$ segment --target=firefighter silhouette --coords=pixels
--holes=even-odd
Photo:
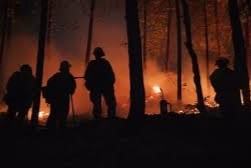
[[[60,67],[59,72],[58,72],[51,77],[47,82],[46,91],[45,97],[48,104],[49,102],[50,106],[50,113],[46,124],[48,128],[57,128],[58,125],[59,127],[60,128],[65,128],[66,126],[66,122],[68,114],[69,114],[70,96],[74,94],[76,88],[76,84],[75,80],[73,76],[70,72],[70,68],[71,66],[69,62],[67,61],[62,61],[60,65]]]
[[[35,78],[32,74],[32,68],[27,64],[25,64],[21,66],[19,71],[14,72],[10,78],[9,79],[6,88],[7,92],[4,98],[5,103],[8,105],[7,116],[7,120],[12,120],[17,119],[22,122],[24,121],[30,107],[31,107],[33,98],[35,93]]]
[[[215,100],[219,105],[220,110],[226,119],[227,118],[231,118],[233,119],[235,117],[236,113],[240,112],[241,108],[240,91],[240,86],[237,73],[233,70],[228,67],[229,63],[228,59],[224,57],[220,57],[216,62],[216,66],[217,64],[218,68],[214,70],[212,74],[210,76],[210,81],[216,93]]]
[[[92,113],[93,113],[95,119],[100,119],[102,111],[101,103],[102,97],[103,96],[107,106],[107,110],[108,118],[115,118],[116,114],[116,99],[114,94],[114,90],[115,76],[112,68],[109,62],[104,58],[105,54],[102,48],[98,47],[96,47],[93,52],[94,57],[95,55],[95,60],[90,61],[87,67],[84,75],[85,83],[86,88],[90,91],[90,99],[93,104],[93,109]]]

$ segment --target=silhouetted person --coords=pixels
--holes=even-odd
[[[238,77],[235,71],[228,68],[229,61],[227,58],[221,57],[216,61],[216,65],[219,67],[210,75],[210,80],[213,87],[216,93],[215,100],[219,105],[220,110],[226,119],[231,119],[231,120],[235,118],[237,113],[239,113],[241,110],[240,89]]]
[[[7,115],[7,119],[11,121],[12,121],[17,118],[19,122],[23,122],[25,120],[25,116],[26,117],[30,107],[31,107],[35,89],[35,78],[32,74],[32,68],[27,64],[25,64],[21,66],[19,71],[14,72],[8,81],[6,88],[7,92],[5,96],[5,102],[8,106]]]
[[[100,119],[101,117],[102,109],[101,104],[101,100],[102,96],[104,97],[106,104],[108,108],[107,110],[108,118],[115,118],[116,112],[116,101],[114,93],[114,89],[115,77],[113,70],[109,62],[104,58],[105,54],[102,48],[98,47],[94,49],[93,54],[95,56],[95,60],[90,61],[86,69],[85,73],[84,78],[86,81],[85,85],[86,87],[90,92],[90,99],[93,104],[93,112],[92,110],[95,119]]]
[[[59,72],[55,74],[48,80],[46,89],[47,95],[47,101],[50,105],[50,113],[47,122],[47,127],[50,128],[57,128],[57,124],[59,124],[59,128],[64,128],[66,127],[66,123],[67,117],[69,113],[70,100],[70,96],[74,94],[76,87],[76,83],[73,76],[70,72],[70,68],[71,66],[68,61],[62,61],[60,65],[60,67]]]

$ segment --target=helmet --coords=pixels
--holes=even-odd
[[[100,47],[96,47],[93,52],[93,55],[100,57],[106,56],[105,55],[105,54],[102,48]]]
[[[20,71],[23,72],[32,72],[32,70],[31,66],[27,64],[23,64],[20,68]]]
[[[60,65],[60,70],[67,69],[68,69],[72,66],[71,65],[68,61],[65,60],[61,62]]]
[[[229,59],[225,57],[221,57],[217,59],[215,64],[220,67],[227,67],[229,64]]]

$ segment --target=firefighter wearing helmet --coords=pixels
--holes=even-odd
[[[96,47],[93,52],[94,57],[95,55],[95,60],[90,61],[87,67],[84,75],[85,83],[86,88],[89,90],[90,94],[90,99],[93,104],[93,108],[92,112],[94,117],[94,119],[100,119],[101,117],[102,110],[101,103],[102,95],[105,100],[107,106],[107,110],[108,118],[115,118],[116,112],[116,99],[114,94],[114,90],[115,76],[112,67],[108,61],[104,58],[105,54],[104,50],[100,47]]]
[[[217,62],[215,63],[217,67],[210,76],[210,81],[216,93],[215,98],[215,100],[219,105],[220,110],[225,118],[228,119],[234,119],[236,115],[241,109],[240,90],[240,86],[237,73],[233,70],[228,67],[229,65],[229,60],[225,57],[221,57],[215,61]]]
[[[8,106],[7,115],[7,119],[10,121],[14,121],[14,119],[16,119],[21,122],[24,122],[25,118],[27,115],[28,111],[32,104],[32,102],[35,92],[35,78],[32,73],[32,69],[30,65],[26,64],[25,64],[20,67],[19,71],[14,72],[10,78],[9,79],[6,88],[7,93],[4,97],[4,101]]]
[[[70,96],[74,94],[76,87],[76,83],[74,78],[70,71],[71,64],[67,61],[65,60],[60,63],[59,71],[50,78],[49,79],[47,83],[46,90],[46,100],[50,105],[50,113],[47,122],[47,127],[50,128],[55,128],[59,125],[59,128],[65,128],[66,126],[66,120],[69,113]]]

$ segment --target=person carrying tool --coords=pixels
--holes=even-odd
[[[69,113],[70,99],[70,97],[74,94],[76,87],[76,83],[73,76],[70,72],[70,68],[71,66],[69,62],[67,61],[62,61],[60,65],[60,67],[59,72],[55,74],[48,80],[47,85],[45,88],[46,96],[45,95],[46,101],[49,105],[50,103],[50,113],[47,122],[46,126],[49,128],[56,128],[57,126],[57,121],[59,125],[59,128],[65,128],[66,126],[66,120]]]
[[[101,105],[101,97],[103,96],[108,107],[107,111],[109,119],[115,118],[116,112],[116,99],[114,94],[114,90],[115,76],[112,68],[109,62],[104,58],[105,54],[102,48],[98,47],[96,47],[93,52],[94,57],[95,55],[95,60],[90,61],[87,67],[84,75],[85,83],[86,88],[90,91],[90,99],[93,104],[93,109],[92,113],[93,113],[95,119],[100,119],[101,117],[102,110]]]

